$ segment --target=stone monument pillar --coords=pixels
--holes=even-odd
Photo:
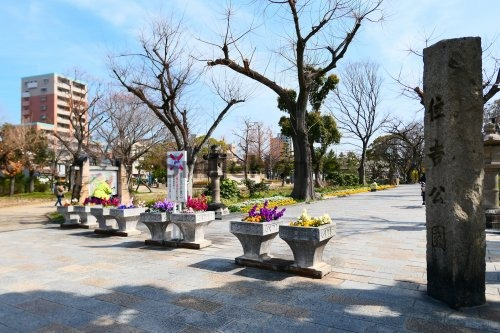
[[[127,182],[127,176],[126,172],[125,167],[122,163],[119,163],[117,185],[117,194],[119,198],[121,203],[129,203],[131,198],[130,199],[130,195]]]
[[[486,224],[486,228],[500,229],[500,208],[498,204],[499,193],[498,186],[498,174],[500,170],[500,135],[496,132],[495,123],[489,123],[484,126],[484,172],[484,197],[483,206],[485,210]]]
[[[220,153],[220,148],[216,145],[211,145],[211,151],[208,155],[204,155],[203,158],[208,161],[208,173],[207,173],[211,180],[212,194],[212,199],[208,206],[208,211],[215,211],[216,219],[221,219],[223,215],[229,215],[229,210],[225,205],[221,203],[220,198],[220,177],[223,176],[223,171],[222,167],[223,163],[227,156],[226,154]]]
[[[427,279],[427,291],[430,296],[444,302],[453,308],[479,305],[485,303],[485,220],[482,204],[483,168],[483,143],[481,131],[483,116],[481,40],[477,37],[467,37],[440,41],[424,50],[425,155],[426,179]]]
[[[83,204],[84,200],[89,196],[88,189],[88,185],[90,181],[90,164],[89,159],[87,159],[83,162],[82,166],[81,171],[80,169],[82,180],[82,188],[80,193],[79,204]]]

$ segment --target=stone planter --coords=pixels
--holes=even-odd
[[[322,258],[324,249],[328,242],[335,234],[336,225],[332,222],[331,224],[323,225],[319,227],[300,227],[281,225],[279,227],[279,235],[290,247],[294,256],[294,266],[298,268],[312,268],[320,270],[331,270],[330,266],[323,262]]]
[[[165,241],[170,240],[171,238],[171,231],[167,231],[168,226],[171,225],[170,217],[171,213],[162,212],[154,213],[150,213],[146,212],[140,214],[139,222],[144,223],[148,228],[151,234],[151,238],[145,241],[146,244],[157,245],[163,245]]]
[[[182,241],[178,242],[181,246],[198,249],[211,245],[211,241],[204,239],[204,229],[210,223],[215,220],[215,212],[211,211],[204,211],[206,212],[186,213],[172,213],[171,218],[171,222],[175,224],[181,231],[183,235]],[[170,246],[174,244],[166,244]]]
[[[262,222],[230,221],[230,232],[236,236],[240,242],[243,248],[244,254],[236,259],[236,261],[243,259],[262,261],[270,259],[270,246],[274,238],[278,235],[280,221]]]
[[[80,216],[79,214],[74,212],[74,207],[76,206],[58,206],[56,211],[64,216],[64,221],[61,225],[61,227],[79,227],[80,225]]]
[[[91,208],[94,207],[102,207],[99,205],[95,205],[97,206],[73,206],[73,211],[79,215],[80,219],[81,227],[86,228],[94,228],[97,226],[97,222],[96,217],[91,214]]]
[[[106,207],[97,207],[93,206],[91,209],[91,213],[96,219],[98,224],[98,228],[94,230],[97,233],[108,233],[118,229],[117,222],[114,216],[111,215],[110,210],[112,208]]]
[[[125,236],[125,237],[133,235],[137,235],[141,233],[140,231],[136,229],[140,214],[145,212],[145,208],[132,208],[124,209],[112,208],[109,213],[114,217],[115,217],[118,224],[118,230],[114,234],[121,236]]]

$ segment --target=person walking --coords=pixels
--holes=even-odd
[[[55,194],[57,198],[57,200],[54,206],[57,206],[59,203],[59,206],[62,206],[62,199],[64,196],[64,187],[60,184],[56,186],[56,189]]]
[[[422,201],[422,205],[425,205],[425,186],[426,178],[425,173],[423,173],[419,181],[421,185],[421,191]]]

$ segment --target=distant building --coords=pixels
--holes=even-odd
[[[269,153],[270,158],[277,161],[283,158],[293,156],[293,147],[292,140],[290,137],[280,134],[279,134],[274,138],[270,138]]]
[[[56,73],[25,77],[21,79],[21,126],[28,126],[37,130],[45,133],[48,140],[49,146],[55,153],[56,163],[55,167],[58,176],[64,175],[66,171],[65,165],[71,158],[67,148],[52,134],[57,133],[63,136],[67,136],[69,141],[73,141],[72,135],[73,127],[70,120],[76,113],[86,109],[88,104],[87,95],[87,84]],[[88,122],[86,113],[83,117],[83,122]]]
[[[53,125],[53,131],[60,133],[70,134],[72,130],[70,119],[71,115],[71,109],[77,108],[88,103],[87,98],[87,86],[86,84],[55,73],[46,74],[21,78],[21,124],[34,123],[43,123]]]

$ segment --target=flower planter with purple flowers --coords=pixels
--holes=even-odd
[[[149,245],[164,245],[165,241],[171,240],[171,230],[167,231],[167,230],[171,224],[170,220],[171,212],[174,207],[174,203],[169,201],[165,199],[165,200],[156,202],[149,210],[148,212],[142,213],[140,215],[139,222],[141,222],[147,226],[151,234],[151,238],[144,241]]]
[[[118,230],[114,234],[119,236],[123,236],[125,237],[133,235],[137,235],[141,233],[136,227],[141,213],[144,213],[146,209],[145,207],[136,207],[132,205],[128,206],[123,205],[116,208],[110,209],[110,214],[116,218],[118,225]]]
[[[279,211],[277,206],[272,209],[267,208],[268,202],[266,201],[263,207],[257,211],[257,204],[248,212],[248,216],[242,221],[230,221],[230,232],[236,236],[241,243],[244,253],[242,256],[236,258],[235,261],[239,263],[244,260],[249,260],[261,262],[271,259],[270,252],[271,243],[278,234],[280,221],[277,221],[284,215],[285,209]]]

